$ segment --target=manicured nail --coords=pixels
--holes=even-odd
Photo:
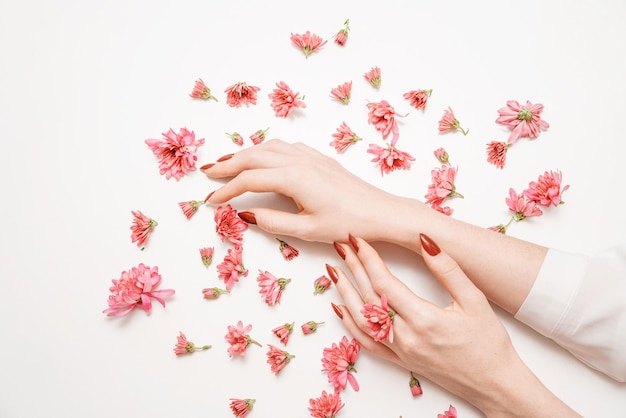
[[[239,214],[237,215],[243,220],[249,224],[256,224],[256,220],[255,215],[253,212],[245,211],[237,213]]]
[[[231,153],[223,156],[217,159],[217,162],[222,162],[227,160],[233,157],[234,154]]]
[[[214,166],[216,164],[214,163],[210,163],[206,164],[200,167],[201,170],[206,170]]]
[[[339,255],[341,258],[345,260],[346,254],[344,249],[337,241],[333,242],[333,245],[336,251]]]
[[[209,193],[204,200],[204,203],[206,203],[211,197],[215,192],[216,191],[213,191]]]
[[[326,268],[329,275],[332,281],[336,284],[338,280],[337,272],[336,272],[335,268],[331,266],[328,264],[326,264]]]
[[[434,256],[440,253],[441,251],[439,247],[431,238],[424,234],[420,233],[420,239],[422,246],[424,249],[429,255]]]
[[[340,307],[336,305],[332,302],[331,301],[331,305],[336,315],[341,319],[343,319],[343,313]]]
[[[349,234],[348,237],[349,241],[354,249],[354,251],[358,253],[359,249],[359,245],[358,242],[355,237],[351,234]]]

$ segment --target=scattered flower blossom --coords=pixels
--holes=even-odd
[[[487,144],[487,161],[492,164],[501,169],[503,168],[506,162],[506,157],[508,149],[510,145],[504,142],[497,141],[493,141]]]
[[[277,376],[282,370],[295,356],[290,353],[268,343],[269,349],[267,355],[267,362],[270,366],[272,372]]]
[[[276,82],[276,87],[268,96],[271,100],[271,104],[276,116],[285,118],[296,108],[306,108],[306,104],[303,100],[304,96],[298,98],[299,92],[294,93],[288,85],[284,81]]]
[[[344,28],[340,29],[334,36],[334,40],[336,44],[343,47],[346,43],[349,35],[349,19],[347,19],[344,23]]]
[[[369,334],[376,342],[385,341],[393,342],[393,323],[395,315],[395,312],[388,307],[387,299],[385,294],[382,294],[380,298],[381,306],[369,303],[364,304],[363,309],[360,311],[366,319],[369,330]]]
[[[250,337],[249,333],[252,328],[252,325],[248,325],[244,326],[242,321],[238,321],[236,326],[229,325],[227,328],[228,332],[225,336],[226,341],[230,344],[228,351],[230,358],[237,354],[242,357],[250,344],[255,344],[262,348],[262,345]]]
[[[238,246],[242,245],[243,236],[243,232],[248,228],[248,224],[237,216],[237,210],[233,209],[229,203],[225,206],[219,206],[215,209],[214,218],[216,225],[216,231],[222,241],[226,240],[230,241],[233,245]]]
[[[387,139],[391,133],[392,135],[391,145],[395,145],[399,137],[399,128],[396,120],[396,116],[403,117],[407,115],[401,115],[396,112],[393,106],[391,106],[386,100],[382,100],[379,102],[370,102],[366,104],[369,111],[368,116],[368,123],[373,125],[376,130],[382,133],[383,139]]]
[[[322,371],[328,373],[328,382],[334,386],[335,392],[345,389],[348,382],[354,390],[358,392],[359,388],[358,383],[352,373],[357,371],[354,366],[360,351],[360,343],[355,339],[349,341],[347,337],[343,336],[339,344],[334,343],[329,347],[324,348],[322,362],[323,367]]]
[[[229,248],[227,253],[222,262],[217,267],[220,279],[224,280],[226,290],[230,291],[235,283],[239,281],[239,276],[245,277],[248,275],[248,271],[245,267],[242,261],[242,256],[243,248],[239,246],[233,248]]]
[[[500,224],[486,228],[488,229],[495,232],[503,234],[506,234],[507,226],[503,224]]]
[[[521,221],[527,217],[540,216],[543,214],[542,210],[538,207],[536,202],[531,200],[525,195],[522,193],[518,195],[513,188],[509,188],[509,197],[505,199],[505,201],[508,207],[514,214],[514,220],[517,222]]]
[[[175,295],[175,291],[171,289],[166,289],[156,290],[160,283],[162,278],[158,271],[158,267],[150,267],[140,263],[138,266],[122,272],[120,278],[112,280],[113,285],[109,288],[111,295],[109,295],[108,302],[109,307],[102,312],[110,316],[123,316],[135,308],[142,308],[147,314],[151,314],[152,304],[151,299],[155,299],[165,308],[165,298]]]
[[[205,299],[210,299],[210,300],[219,298],[222,294],[226,293],[230,293],[230,291],[228,290],[221,289],[217,287],[213,287],[211,288],[204,288],[202,291],[203,294]]]
[[[411,371],[410,376],[409,385],[411,392],[412,396],[415,397],[423,394],[423,391],[420,384],[419,380],[415,377],[413,373]]]
[[[316,331],[319,326],[324,324],[324,322],[321,322],[309,321],[301,325],[301,329],[303,334],[306,335],[316,332]]]
[[[198,347],[192,342],[188,341],[184,333],[180,332],[177,338],[177,342],[173,350],[177,356],[194,353],[196,351],[209,350],[212,346],[210,345],[206,345]]]
[[[189,219],[196,213],[199,208],[199,207],[205,202],[196,200],[191,200],[189,201],[179,202],[178,204],[182,211],[185,216]]]
[[[259,275],[257,278],[259,288],[259,292],[264,298],[267,305],[271,306],[280,302],[284,290],[287,284],[291,282],[291,278],[277,278],[267,271],[259,270]]]
[[[437,417],[438,418],[457,418],[457,412],[455,407],[451,405],[450,405],[448,410],[446,411],[442,414],[438,414]]]
[[[255,105],[257,101],[257,94],[260,88],[256,86],[252,86],[248,85],[244,82],[239,82],[226,88],[225,92],[227,95],[227,104],[231,107],[239,107],[242,105],[248,105],[250,104]]]
[[[334,147],[337,152],[340,153],[344,152],[349,146],[354,144],[361,140],[362,138],[352,131],[350,127],[344,121],[337,129],[335,133],[332,134],[333,139],[329,145]]]
[[[439,148],[434,151],[434,153],[435,157],[443,164],[449,164],[449,155],[445,149],[443,148]]]
[[[370,144],[367,153],[373,154],[375,157],[370,161],[378,163],[382,174],[387,174],[395,170],[400,169],[406,170],[410,169],[411,162],[416,160],[409,153],[401,151],[391,145],[387,145],[386,149],[375,144]]]
[[[510,144],[523,137],[527,137],[531,139],[537,138],[542,129],[549,129],[549,124],[545,121],[541,119],[540,115],[544,106],[541,104],[533,104],[529,101],[526,101],[526,105],[522,106],[519,102],[512,100],[506,101],[506,106],[498,110],[499,116],[495,122],[506,126],[512,130],[507,141]]]
[[[377,67],[372,67],[369,71],[364,74],[363,76],[371,85],[377,89],[379,89],[381,84],[382,79],[381,76],[381,70],[380,68],[376,66]]]
[[[196,170],[195,164],[197,159],[196,152],[198,147],[204,143],[204,138],[196,140],[194,132],[182,127],[179,133],[177,133],[171,129],[167,132],[162,134],[164,139],[146,139],[145,142],[159,160],[159,169],[161,175],[165,175],[166,179],[173,177],[179,181],[187,172]]]
[[[314,281],[314,294],[321,294],[325,292],[332,285],[332,281],[327,277],[323,275],[319,277]]]
[[[230,407],[235,417],[240,418],[245,418],[248,414],[253,408],[256,399],[252,399],[246,398],[247,399],[242,399],[230,398]]]
[[[270,128],[266,128],[265,130],[260,129],[256,131],[250,137],[250,139],[254,145],[257,145],[263,142],[266,138],[266,133],[269,129]]]
[[[349,104],[351,97],[352,81],[349,81],[337,86],[331,90],[331,96],[335,98],[345,105]]]
[[[309,407],[310,415],[314,418],[334,418],[345,405],[341,400],[339,392],[329,393],[322,391],[321,396],[317,398],[311,398],[309,401]]]
[[[155,227],[158,225],[157,221],[145,215],[140,211],[131,211],[133,218],[132,223],[130,228],[131,232],[131,242],[134,243],[136,242],[138,247],[141,247],[142,251],[144,245],[148,240]]]
[[[428,187],[428,191],[425,197],[425,203],[429,205],[433,208],[445,214],[449,215],[453,212],[450,208],[441,206],[445,199],[457,197],[463,198],[463,195],[457,192],[455,184],[454,184],[457,172],[457,168],[451,167],[447,165],[443,165],[438,169],[431,170],[431,183]]]
[[[294,247],[290,245],[286,242],[277,238],[276,238],[279,242],[279,249],[281,252],[284,258],[289,261],[298,256],[299,255],[299,251]]]
[[[449,106],[448,109],[444,110],[444,114],[442,118],[439,122],[439,131],[442,132],[455,131],[460,130],[464,136],[468,134],[469,130],[465,130],[460,124],[460,122],[455,116],[451,108]]]
[[[244,142],[244,137],[243,139],[242,135],[237,132],[232,132],[234,133],[226,133],[230,138],[232,142],[239,146],[243,146]]]
[[[306,33],[302,34],[296,34],[292,33],[290,38],[293,44],[297,47],[301,49],[307,59],[310,54],[317,51],[328,42],[322,39],[321,37],[315,34],[311,34],[310,31],[306,31]]]
[[[198,79],[195,83],[193,90],[190,94],[192,98],[208,100],[208,99],[212,99],[218,101],[216,97],[211,94],[211,90],[206,86],[202,79]]]
[[[277,327],[272,330],[273,334],[277,337],[278,337],[281,343],[285,345],[287,344],[290,336],[293,331],[293,329],[294,323],[285,323],[285,324]]]
[[[205,267],[208,267],[212,262],[214,251],[214,247],[203,247],[205,248],[200,248],[199,251],[201,256],[201,260]]]
[[[411,106],[418,110],[425,110],[428,99],[432,93],[432,89],[427,90],[414,90],[404,93],[403,96],[406,100],[408,100]]]
[[[531,200],[546,207],[553,205],[556,207],[564,203],[562,199],[562,194],[569,189],[569,185],[562,187],[562,175],[560,171],[546,171],[544,174],[539,176],[537,181],[531,181],[527,189],[523,191],[523,194]]]

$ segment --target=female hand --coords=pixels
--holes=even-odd
[[[363,239],[348,236],[350,244],[335,243],[335,247],[351,272],[354,282],[340,269],[327,266],[345,305],[332,306],[350,333],[360,342],[363,348],[428,379],[473,404],[488,416],[531,416],[535,417],[578,416],[570,408],[552,394],[525,365],[514,349],[507,332],[495,314],[483,293],[473,285],[455,261],[438,247],[428,236],[420,234],[423,258],[434,275],[451,295],[453,301],[446,307],[439,307],[414,294],[402,281],[392,275],[375,250]],[[385,339],[377,342],[370,334],[366,319],[361,312],[365,303],[380,305],[382,294],[388,300],[388,307],[393,313],[393,340]]]

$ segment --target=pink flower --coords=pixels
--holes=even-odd
[[[185,354],[189,354],[193,353],[198,350],[207,350],[211,348],[211,345],[205,345],[200,347],[196,347],[194,343],[187,340],[186,335],[179,331],[179,335],[177,338],[177,342],[173,350],[176,355],[179,356]]]
[[[227,326],[228,332],[225,336],[226,341],[230,344],[228,351],[230,357],[236,354],[243,356],[250,344],[255,344],[261,347],[262,345],[250,337],[249,333],[252,328],[252,325],[246,325],[244,328],[242,321],[238,321],[236,326]]]
[[[192,98],[208,100],[208,99],[212,99],[218,101],[211,93],[211,91],[205,84],[202,79],[198,79],[195,83],[193,90],[190,94]]]
[[[513,188],[510,188],[509,193],[509,198],[505,199],[507,205],[510,210],[515,213],[514,218],[515,221],[518,222],[530,216],[541,216],[543,213],[540,208],[538,208],[536,203],[523,194],[517,194]]]
[[[486,229],[488,229],[495,232],[503,234],[506,234],[506,226],[502,224],[497,224],[499,225],[489,227]]]
[[[541,119],[540,115],[544,106],[541,104],[533,104],[528,100],[525,106],[521,106],[517,101],[511,100],[506,102],[506,106],[498,110],[499,116],[495,122],[506,126],[512,130],[507,142],[510,144],[523,137],[527,137],[531,139],[537,138],[541,130],[549,128],[549,124],[545,121]]]
[[[301,329],[304,335],[307,335],[316,332],[316,331],[318,327],[319,326],[324,324],[324,322],[316,323],[318,322],[313,321],[309,321],[301,325]]]
[[[398,114],[390,104],[386,100],[382,100],[379,102],[370,102],[366,105],[369,111],[368,116],[368,123],[373,124],[376,130],[382,133],[383,139],[387,139],[390,134],[392,135],[391,145],[394,145],[399,137],[399,131],[397,122],[395,118],[397,116],[403,117],[403,115]]]
[[[347,337],[343,336],[339,344],[333,343],[331,347],[324,348],[322,362],[323,367],[322,371],[328,373],[328,382],[332,384],[336,392],[346,388],[348,382],[354,390],[358,392],[359,386],[352,372],[356,372],[354,366],[360,350],[360,343],[355,339],[348,341]]]
[[[226,88],[225,92],[227,95],[227,104],[231,107],[239,107],[244,104],[247,105],[251,104],[255,105],[257,100],[257,92],[260,91],[260,88],[256,86],[250,86],[243,82],[239,82]]]
[[[459,130],[464,134],[462,135],[467,135],[469,131],[461,127],[460,122],[455,116],[450,106],[448,109],[444,110],[444,114],[442,118],[439,122],[439,131],[442,132],[455,131]]]
[[[273,334],[277,336],[282,344],[286,345],[290,336],[293,331],[293,329],[294,323],[285,323],[285,324],[275,328],[272,330]]]
[[[455,407],[451,405],[450,405],[448,410],[443,413],[445,414],[439,414],[438,413],[437,418],[457,418],[457,412]]]
[[[456,168],[445,165],[442,165],[441,168],[432,170],[431,175],[432,182],[428,187],[428,192],[425,196],[425,203],[436,209],[439,208],[441,209],[441,205],[445,199],[457,197],[464,198],[461,194],[456,191],[455,180],[457,172]]]
[[[332,284],[331,280],[327,277],[323,275],[319,277],[314,281],[314,294],[321,294],[325,292]]]
[[[434,153],[435,157],[443,164],[449,164],[449,155],[445,149],[443,148],[439,148],[434,151]]]
[[[281,252],[284,258],[289,261],[298,256],[299,252],[296,248],[291,246],[286,242],[277,238],[276,238],[279,242],[279,249]]]
[[[374,87],[378,89],[380,88],[381,82],[382,81],[381,76],[381,72],[380,68],[376,66],[377,67],[372,67],[369,71],[364,74],[363,77]]]
[[[367,325],[369,329],[369,334],[377,342],[388,340],[391,344],[393,341],[393,321],[396,313],[388,307],[386,295],[382,293],[381,298],[381,306],[369,303],[364,304],[363,309],[360,311],[367,321]]]
[[[347,19],[344,23],[344,28],[341,29],[335,34],[334,39],[336,44],[343,47],[346,43],[347,41],[350,28],[349,27],[349,19]]]
[[[544,174],[539,176],[537,181],[530,182],[528,189],[524,190],[523,194],[531,200],[541,205],[548,207],[552,204],[556,207],[564,203],[562,199],[562,194],[571,187],[568,184],[561,189],[562,175],[560,171],[552,172],[554,171],[546,172]]]
[[[156,290],[160,283],[162,278],[158,271],[158,267],[149,268],[142,263],[135,267],[131,268],[131,270],[122,272],[120,278],[111,280],[113,284],[109,289],[111,293],[108,299],[109,307],[102,312],[110,316],[123,316],[135,308],[142,308],[147,314],[151,314],[152,304],[151,299],[155,299],[165,308],[165,298],[175,295],[175,291],[171,289]]]
[[[235,417],[240,418],[245,418],[252,409],[254,404],[257,400],[248,398],[242,399],[230,398],[230,407]]]
[[[411,106],[412,106],[418,110],[425,110],[428,99],[432,93],[432,89],[427,90],[414,90],[404,93],[403,96],[406,100],[409,100]]]
[[[205,202],[202,201],[193,200],[189,201],[179,202],[178,204],[182,211],[185,216],[189,219],[196,213],[200,206]]]
[[[226,293],[230,293],[230,291],[228,290],[224,290],[217,287],[212,287],[214,288],[204,288],[202,291],[204,298],[210,300],[219,298],[222,294]]]
[[[379,146],[375,144],[370,144],[367,152],[376,156],[370,161],[379,163],[382,175],[387,174],[395,170],[399,169],[410,170],[411,162],[416,159],[406,152],[401,151],[391,145],[389,145],[385,148]]]
[[[331,97],[335,98],[344,104],[349,104],[351,97],[352,80],[339,85],[331,90]]]
[[[214,252],[214,247],[205,247],[200,249],[199,250],[200,254],[202,263],[207,267],[212,263],[212,260]]]
[[[132,223],[130,228],[131,232],[131,242],[135,243],[136,241],[138,247],[142,247],[142,251],[144,245],[148,240],[150,235],[154,229],[158,224],[154,219],[150,218],[145,215],[140,211],[131,211],[133,218]]]
[[[352,131],[348,125],[343,121],[339,128],[337,128],[336,132],[332,134],[333,140],[329,145],[333,146],[338,153],[344,152],[349,146],[358,142],[362,138]]]
[[[296,108],[306,108],[306,103],[302,102],[303,97],[298,97],[299,93],[300,92],[294,93],[288,85],[283,81],[276,83],[276,87],[268,96],[271,100],[271,104],[276,116],[285,118]]]
[[[306,33],[302,34],[295,34],[291,33],[290,39],[295,46],[301,49],[304,54],[306,58],[312,53],[316,51],[327,43],[327,41],[322,39],[321,37],[315,34],[311,34],[310,31],[306,31]]]
[[[345,405],[341,400],[339,392],[329,393],[322,391],[320,398],[311,398],[309,401],[310,406],[309,407],[310,415],[314,418],[334,418]]]
[[[415,377],[413,373],[411,371],[410,376],[409,386],[411,391],[412,396],[415,397],[423,394],[423,391],[420,384],[419,380]]]
[[[270,129],[268,128],[264,130],[260,129],[250,136],[250,139],[254,145],[257,145],[264,141],[266,137],[266,132]]]
[[[244,140],[242,136],[237,132],[232,132],[234,133],[226,133],[231,139],[233,143],[234,143],[237,145],[242,146],[244,142]]]
[[[277,278],[267,271],[259,270],[259,275],[257,278],[259,288],[259,292],[264,298],[267,305],[271,306],[280,302],[283,291],[287,284],[291,282],[291,279],[287,278]]]
[[[492,141],[487,146],[487,161],[492,164],[501,169],[503,168],[506,162],[506,157],[508,149],[510,145],[504,142]]]
[[[197,148],[205,142],[204,138],[196,140],[194,132],[182,127],[177,135],[171,128],[168,132],[161,134],[165,137],[162,139],[146,139],[145,142],[150,148],[159,160],[159,166],[160,174],[166,176],[166,180],[172,177],[179,181],[187,172],[195,170],[196,154]]]
[[[233,245],[238,246],[242,245],[243,236],[243,232],[248,228],[248,224],[237,216],[237,211],[230,206],[230,203],[225,206],[219,206],[215,209],[214,218],[216,225],[216,231],[222,241],[226,240],[230,241]]]
[[[217,267],[220,279],[224,280],[226,289],[230,291],[234,283],[238,282],[240,276],[246,277],[248,275],[248,271],[244,266],[242,259],[242,254],[243,248],[239,246],[233,248],[229,248],[227,254],[222,262]]]
[[[277,375],[281,372],[285,365],[289,363],[295,356],[290,353],[268,343],[269,349],[267,355],[267,362],[270,366],[273,373]]]

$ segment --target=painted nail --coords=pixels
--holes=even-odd
[[[439,247],[431,238],[424,234],[420,233],[420,239],[422,246],[424,249],[429,255],[434,256],[440,253],[441,251]]]
[[[204,203],[206,203],[211,197],[215,192],[216,191],[213,191],[209,193],[204,200]]]
[[[240,218],[249,224],[256,224],[256,220],[255,215],[253,212],[245,211],[238,213],[239,218]]]
[[[354,251],[358,253],[359,249],[359,245],[358,242],[355,237],[351,234],[349,234],[348,237],[349,241],[354,249]]]
[[[200,167],[201,170],[206,170],[214,166],[216,164],[214,163],[210,163],[206,164]]]
[[[234,154],[231,153],[223,156],[217,159],[217,162],[222,162],[227,160],[233,157]]]
[[[335,268],[331,266],[328,264],[326,264],[326,268],[329,275],[332,281],[336,284],[338,280],[337,272],[336,272]]]
[[[344,249],[337,241],[333,242],[333,245],[336,251],[339,255],[341,258],[345,260],[346,254]]]
[[[331,301],[331,305],[336,315],[341,319],[343,319],[343,313],[341,309],[341,308],[332,302]]]

